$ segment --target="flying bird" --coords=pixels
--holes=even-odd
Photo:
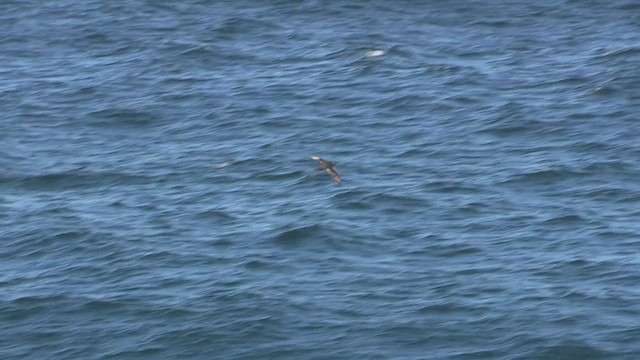
[[[317,156],[311,156],[312,159],[317,161],[319,162],[319,166],[318,171],[323,170],[325,170],[335,181],[339,186],[341,183],[341,179],[337,172],[332,168],[337,164],[334,162],[329,162],[322,159],[321,157]]]

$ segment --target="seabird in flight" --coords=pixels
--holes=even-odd
[[[323,170],[325,170],[335,181],[338,185],[341,184],[341,179],[337,172],[332,168],[337,164],[334,162],[329,162],[322,159],[321,157],[317,156],[311,156],[312,159],[317,161],[319,162],[319,166],[318,171]]]

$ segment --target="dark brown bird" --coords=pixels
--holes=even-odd
[[[323,170],[327,172],[335,181],[339,186],[341,183],[341,179],[337,172],[332,168],[337,164],[334,162],[329,162],[324,160],[318,156],[311,156],[312,159],[317,161],[319,162],[319,166],[318,171]]]

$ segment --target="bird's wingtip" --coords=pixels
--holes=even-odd
[[[319,160],[322,159],[318,156],[311,156],[311,159],[315,160]]]

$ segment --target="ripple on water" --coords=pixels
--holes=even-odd
[[[0,1],[2,63],[0,73],[0,329],[0,358],[345,358],[520,358],[636,358],[640,350],[637,250],[640,246],[638,166],[638,61],[637,1],[625,0],[610,4],[587,2],[412,2],[409,7],[390,2],[344,2],[167,1],[83,2]],[[337,162],[344,181],[339,187],[308,158],[317,153]]]

